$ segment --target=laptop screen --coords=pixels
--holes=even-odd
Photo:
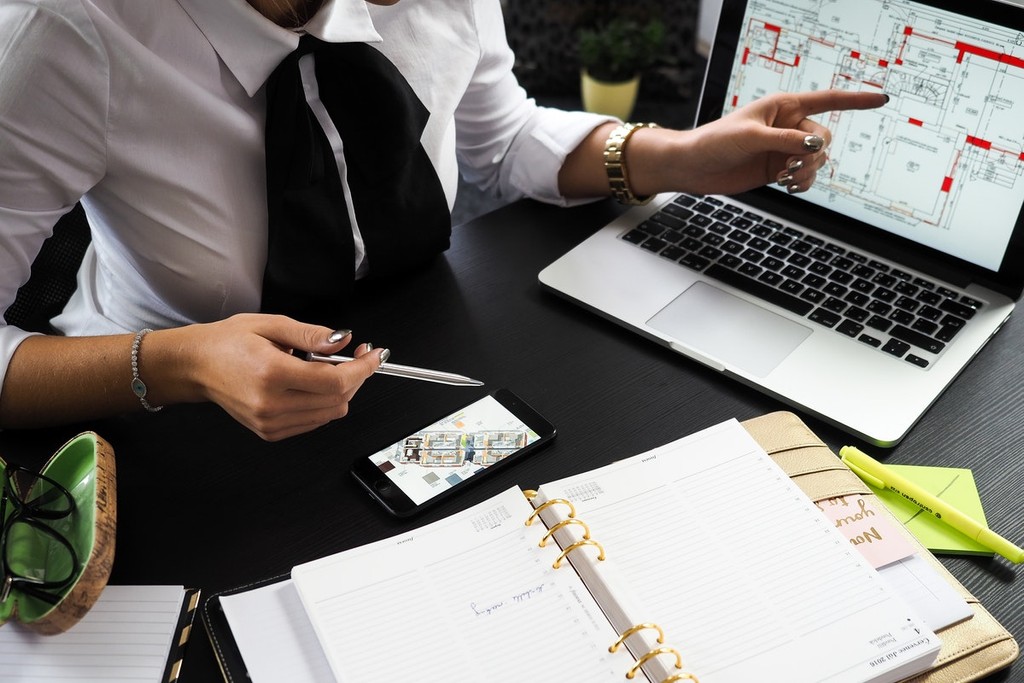
[[[726,0],[701,105],[700,123],[771,93],[827,89],[884,92],[892,98],[886,106],[870,111],[830,112],[814,118],[833,132],[828,162],[809,191],[780,201],[807,202],[989,271],[1005,273],[1016,260],[1010,245],[1018,241],[1024,198],[1024,9],[991,2],[955,3],[987,16],[979,18],[929,4],[904,0]],[[773,192],[787,192],[773,185]]]

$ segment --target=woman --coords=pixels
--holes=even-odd
[[[9,325],[0,329],[0,428],[41,426],[184,402],[213,401],[258,435],[271,441],[307,431],[345,415],[350,401],[387,352],[360,343],[353,362],[337,366],[300,361],[291,349],[335,354],[354,340],[349,332],[261,310],[268,250],[266,122],[267,82],[308,33],[328,44],[368,43],[394,64],[429,113],[420,140],[448,208],[453,204],[458,174],[507,200],[525,196],[563,205],[610,195],[603,154],[612,139],[624,146],[621,123],[603,116],[538,107],[515,82],[498,0],[247,0],[162,0],[145,4],[121,0],[33,0],[0,4],[0,94],[0,307],[7,309],[57,218],[81,200],[93,231],[74,297],[53,324],[59,335],[32,335]],[[767,97],[693,132],[647,127],[630,129],[624,156],[629,180],[615,190],[628,200],[670,190],[730,193],[777,181],[793,192],[806,190],[826,159],[829,131],[806,118],[831,109],[880,107],[885,96],[832,91]],[[361,223],[359,198],[350,202],[354,277],[374,276],[389,256],[360,243],[376,226]],[[317,112],[317,87],[330,88],[314,61],[296,60],[308,105]],[[364,171],[320,121],[344,184]],[[351,107],[368,104],[352,91]]]

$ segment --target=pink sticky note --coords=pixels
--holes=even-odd
[[[916,552],[914,548],[896,527],[894,522],[879,509],[881,504],[876,499],[857,494],[850,495],[816,501],[816,505],[836,527],[864,556],[875,569],[905,558]]]

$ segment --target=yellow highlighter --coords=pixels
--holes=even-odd
[[[1024,550],[958,510],[936,496],[923,490],[915,484],[853,446],[845,446],[840,451],[841,460],[859,477],[868,484],[876,488],[890,490],[920,508],[925,512],[1014,563],[1024,563]]]

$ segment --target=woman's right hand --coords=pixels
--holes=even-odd
[[[383,349],[374,350],[370,344],[360,344],[354,354],[356,361],[336,365],[305,361],[291,354],[292,349],[329,354],[337,353],[352,341],[350,332],[332,343],[329,339],[335,331],[325,327],[302,323],[284,316],[260,314],[238,314],[222,321],[154,332],[146,336],[140,355],[140,372],[151,389],[147,397],[153,404],[207,400],[217,403],[234,418],[264,439],[274,441],[312,430],[347,414],[350,402],[357,391],[379,366]]]

